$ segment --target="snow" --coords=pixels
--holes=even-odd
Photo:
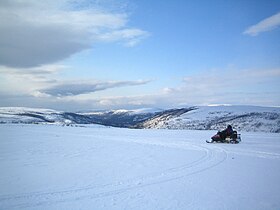
[[[192,130],[196,129],[201,130],[221,130],[225,128],[228,124],[232,124],[233,128],[239,131],[270,132],[280,132],[279,128],[280,126],[280,107],[271,107],[249,106],[228,106],[200,106],[193,110],[185,113],[178,117],[171,117],[169,120],[153,119],[150,121],[144,123],[146,128],[158,128],[181,129],[187,129]]]
[[[59,115],[62,113],[51,109],[45,109],[21,107],[0,107],[0,123],[43,123],[45,122],[44,118],[47,120],[54,120],[58,122],[56,123],[61,123],[61,121],[63,121]],[[32,116],[33,115],[41,116],[43,118],[40,118]]]
[[[50,113],[48,114],[53,113],[57,113],[57,111],[50,109],[36,108],[20,107],[0,107],[0,111],[1,113],[14,114],[19,114],[27,112],[32,112],[36,113],[38,112],[43,113],[47,113],[45,114]]]
[[[79,113],[79,114],[88,115],[92,114],[99,115],[104,115],[105,113],[122,114],[128,114],[133,115],[140,114],[153,113],[163,111],[162,109],[156,108],[141,108],[137,109],[122,109],[102,111],[98,111],[84,112]]]
[[[155,210],[166,209],[280,209],[280,190],[279,186],[280,168],[280,133],[255,133],[243,132],[241,144],[208,144],[204,141],[214,134],[214,131],[168,130],[160,130],[148,129],[138,130],[97,126],[86,126],[76,127],[52,125],[39,125],[1,124],[0,129],[0,209],[137,209],[151,209]]]
[[[211,106],[191,107],[182,109],[162,110],[155,108],[147,108],[131,110],[115,110],[77,113],[73,112],[62,112],[46,109],[39,109],[19,107],[10,107],[0,108],[0,124],[3,123],[54,124],[93,124],[95,123],[109,126],[146,128],[200,130],[222,130],[230,123],[233,127],[233,128],[239,131],[254,132],[271,132],[280,133],[280,107],[239,106],[226,105],[228,106]]]
[[[210,116],[215,117],[220,117],[232,114],[239,115],[245,114],[253,112],[262,113],[269,112],[276,113],[280,114],[280,109],[275,107],[271,107],[251,106],[233,106],[226,105],[228,106],[222,105],[224,106],[202,106],[198,107],[198,109],[191,111],[183,115],[182,118],[186,117],[195,120],[202,120]]]
[[[163,111],[163,109],[157,108],[138,108],[140,109],[136,109],[130,110],[130,111],[135,114],[141,114],[150,113],[154,113]]]

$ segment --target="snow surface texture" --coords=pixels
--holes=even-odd
[[[176,117],[168,116],[159,116],[149,120],[143,123],[142,128],[156,128],[199,130],[224,130],[229,123],[238,131],[259,132],[273,132],[280,133],[280,107],[268,107],[246,106],[205,106],[203,107],[197,107],[193,110]]]
[[[204,141],[214,134],[212,131],[168,130],[112,128],[99,126],[69,127],[54,125],[18,125],[1,124],[0,129],[0,209],[96,209],[120,210],[129,209],[137,210],[150,209],[156,210],[169,209],[183,210],[192,209],[280,209],[280,190],[279,186],[280,168],[280,134],[274,133],[242,133],[242,142],[238,144],[208,144]]]

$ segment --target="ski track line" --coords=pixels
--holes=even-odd
[[[280,154],[278,153],[267,152],[254,150],[247,150],[243,149],[245,150],[232,150],[231,153],[243,155],[255,157],[261,158],[274,159],[280,159]]]
[[[271,152],[261,151],[259,149],[255,150],[249,149],[243,148],[245,149],[235,148],[231,148],[231,150],[228,150],[228,148],[225,148],[225,145],[221,145],[225,151],[229,154],[235,154],[247,156],[252,157],[262,158],[271,159],[280,159],[280,153],[275,152]]]
[[[190,163],[176,167],[170,168],[164,171],[147,174],[143,176],[120,181],[115,183],[100,185],[89,185],[85,187],[49,192],[36,192],[16,195],[0,196],[0,207],[9,208],[25,208],[46,205],[54,205],[60,203],[76,201],[84,199],[95,199],[120,194],[128,191],[163,183],[187,177],[188,176],[206,171],[220,164],[226,160],[228,156],[228,152],[220,147],[215,146],[207,147],[190,143],[179,144],[159,142],[151,142],[120,140],[121,141],[167,147],[172,148],[178,148],[182,149],[182,147],[189,150],[191,145],[192,149],[202,150],[203,154],[200,158]],[[6,202],[6,205],[1,205]]]

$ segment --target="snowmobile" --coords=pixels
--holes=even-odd
[[[230,136],[226,136],[226,138],[221,138],[220,136],[220,132],[219,132],[212,137],[210,141],[206,140],[207,143],[227,143],[236,144],[241,142],[241,134],[238,134],[237,131],[233,131],[233,132]]]

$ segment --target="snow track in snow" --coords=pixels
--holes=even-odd
[[[137,130],[106,128],[81,128],[44,125],[1,125],[0,156],[0,164],[2,171],[0,175],[0,209],[125,209],[166,209],[169,204],[171,209],[203,209],[207,208],[218,209],[247,209],[251,207],[255,209],[266,209],[273,206],[280,207],[279,198],[280,192],[275,184],[280,174],[280,139],[278,134],[257,134],[245,133],[242,142],[236,145],[228,144],[206,144],[203,140],[211,135],[214,131],[181,131],[159,130]],[[231,199],[223,202],[216,201],[217,197],[224,195],[228,194]],[[261,201],[255,206],[250,200]],[[230,186],[227,180],[233,180]],[[264,186],[268,186],[267,189],[259,189]],[[261,141],[267,136],[266,142]],[[245,203],[243,197],[247,195]],[[134,202],[138,203],[136,208]]]
[[[166,170],[155,173],[147,174],[143,176],[125,180],[121,180],[116,183],[112,183],[101,185],[90,185],[72,189],[65,189],[58,191],[33,192],[25,194],[9,195],[0,197],[0,203],[9,203],[12,205],[3,205],[8,208],[26,208],[50,205],[57,203],[69,202],[85,199],[93,199],[116,195],[127,191],[150,186],[183,178],[194,174],[201,173],[218,165],[225,161],[227,158],[227,152],[223,149],[217,146],[207,147],[190,143],[166,143],[159,141],[150,142],[144,141],[122,141],[128,143],[133,143],[142,144],[161,147],[201,151],[202,153],[201,157],[189,163],[182,165],[173,167]],[[75,156],[68,156],[68,158],[75,157]],[[35,198],[36,202],[33,202]]]

